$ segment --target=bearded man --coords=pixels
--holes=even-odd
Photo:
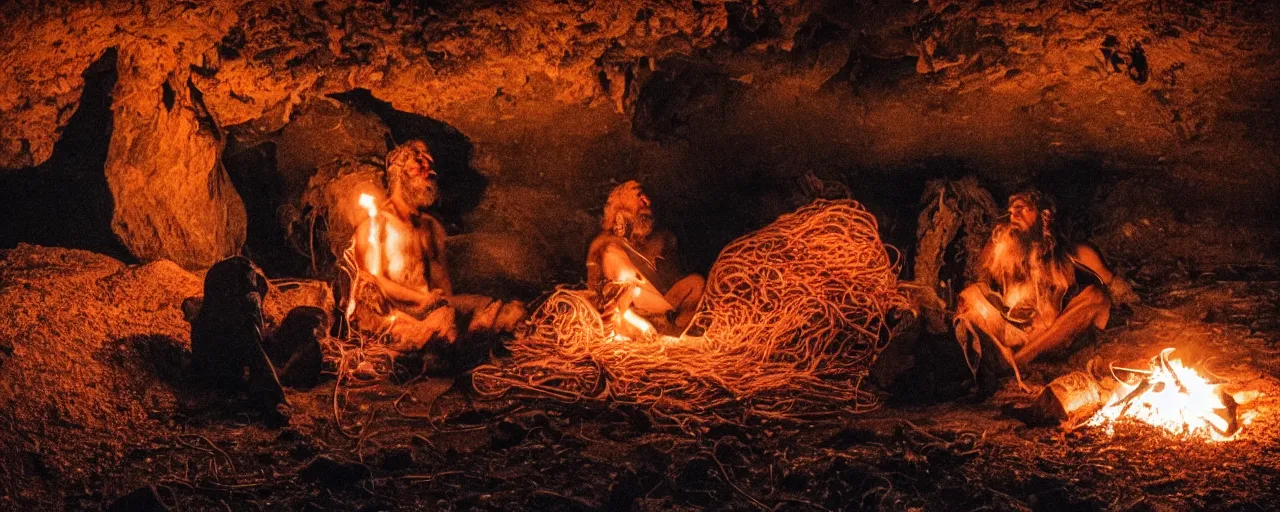
[[[459,334],[457,326],[460,319],[469,320],[466,334],[512,332],[525,313],[523,305],[515,301],[504,304],[485,296],[453,294],[447,266],[443,225],[427,211],[437,201],[439,185],[433,159],[425,142],[416,139],[398,146],[389,153],[386,160],[389,198],[377,209],[377,213],[359,225],[354,236],[354,262],[357,267],[355,306],[349,306],[356,328],[368,332],[387,332],[392,339],[391,348],[403,352],[419,351],[432,341],[454,342]]]
[[[587,260],[588,287],[595,293],[605,316],[624,313],[629,310],[648,321],[660,334],[678,335],[689,325],[701,299],[705,282],[701,275],[693,274],[683,275],[679,267],[676,237],[668,231],[655,228],[651,202],[637,181],[628,181],[612,189],[605,204],[600,233],[590,245]]]
[[[1087,245],[1068,246],[1055,228],[1055,209],[1051,200],[1032,189],[1009,197],[1008,220],[996,226],[981,256],[980,280],[961,291],[955,322],[956,336],[964,350],[966,361],[983,386],[996,381],[982,378],[1002,365],[1010,367],[1021,386],[1019,368],[1049,350],[1063,347],[1091,327],[1102,329],[1107,323],[1113,297],[1127,300],[1133,294],[1126,281],[1107,268],[1099,254]]]

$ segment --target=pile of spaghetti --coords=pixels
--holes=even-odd
[[[683,336],[623,341],[611,332],[582,291],[558,290],[532,315],[529,334],[511,342],[512,357],[476,369],[472,377],[477,392],[488,397],[516,391],[569,401],[596,400],[635,403],[661,419],[672,421],[689,430],[708,419],[739,421],[750,415],[784,418],[846,410],[858,413],[876,407],[875,397],[860,387],[877,355],[906,323],[889,318],[912,310],[897,287],[897,267],[879,238],[876,218],[852,200],[828,201],[819,200],[737,240],[724,249],[712,268],[701,307]]]

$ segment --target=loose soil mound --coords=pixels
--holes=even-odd
[[[123,456],[125,438],[135,438],[170,420],[178,408],[174,388],[159,381],[176,379],[189,343],[189,328],[179,308],[183,299],[200,291],[201,279],[167,260],[134,267],[88,251],[20,245],[16,249],[0,252],[0,344],[0,441],[10,455],[2,464],[20,487],[10,490],[22,495],[42,486],[82,481],[88,468],[109,466]]]

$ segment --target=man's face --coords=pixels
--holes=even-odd
[[[1021,199],[1015,199],[1009,204],[1008,211],[1010,224],[1016,231],[1026,233],[1032,232],[1039,219],[1038,211],[1026,201]]]
[[[421,209],[427,208],[436,202],[438,191],[438,175],[433,166],[433,158],[427,152],[415,152],[411,157],[404,160],[401,164],[401,192],[403,200],[411,206]]]
[[[637,238],[646,238],[652,233],[653,225],[653,216],[650,199],[640,190],[636,190],[635,213],[635,224],[633,227],[632,235]]]

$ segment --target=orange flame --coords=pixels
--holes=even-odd
[[[1231,423],[1233,412],[1228,409],[1219,386],[1210,382],[1194,370],[1183,365],[1182,361],[1167,359],[1173,348],[1165,348],[1152,365],[1151,375],[1136,384],[1120,383],[1106,405],[1087,423],[1091,426],[1104,426],[1109,433],[1114,433],[1114,424],[1122,419],[1136,420],[1163,429],[1171,434],[1217,441],[1233,440],[1240,429]]]
[[[366,269],[373,275],[379,275],[381,271],[381,262],[382,258],[380,244],[378,243],[379,235],[379,227],[377,221],[378,210],[374,202],[374,197],[369,194],[361,194],[358,201],[360,206],[366,209],[370,219],[370,225],[368,237],[369,249],[366,253],[365,262]]]

